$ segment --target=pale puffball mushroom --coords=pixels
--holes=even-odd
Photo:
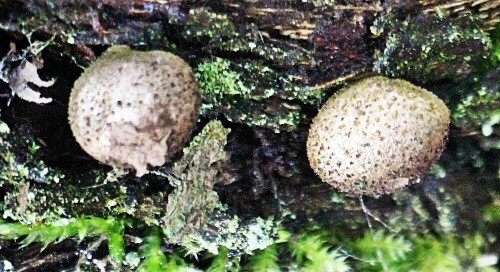
[[[446,143],[450,119],[450,112],[444,103],[435,95],[406,81],[378,76],[364,79],[341,90],[327,101],[321,109],[311,125],[307,142],[307,153],[311,166],[321,179],[341,191],[354,195],[370,195],[390,193],[411,183],[428,170],[439,158]]]
[[[69,123],[77,141],[87,153],[102,163],[119,168],[135,168],[137,177],[147,173],[147,165],[159,166],[181,148],[188,139],[195,124],[200,100],[197,84],[190,66],[180,58],[170,53],[161,51],[152,51],[144,52],[131,50],[128,46],[113,46],[91,65],[76,81],[72,90],[69,103]]]

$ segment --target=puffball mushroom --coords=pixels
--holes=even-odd
[[[69,123],[77,141],[87,153],[102,163],[119,168],[135,168],[137,177],[146,174],[148,164],[152,166],[159,166],[165,163],[188,139],[195,124],[200,101],[197,84],[190,66],[180,58],[170,53],[159,51],[140,52],[132,50],[127,46],[112,46],[81,75],[75,83],[71,93],[69,104]]]
[[[332,185],[339,190],[354,195],[370,195],[390,193],[415,181],[421,174],[426,172],[439,158],[445,146],[450,121],[448,108],[437,96],[404,80],[392,79],[378,76],[364,79],[343,89],[327,101],[316,116],[310,128],[307,143],[307,154],[311,166],[323,181]]]

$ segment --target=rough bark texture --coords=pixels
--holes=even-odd
[[[310,168],[305,149],[309,123],[325,99],[344,85],[371,74],[402,78],[432,91],[445,100],[452,113],[450,141],[439,164],[448,175],[440,179],[434,174],[423,177],[421,184],[389,196],[365,199],[366,206],[392,229],[436,234],[459,233],[487,227],[476,211],[494,200],[489,191],[498,190],[499,141],[500,133],[492,118],[499,105],[498,88],[498,65],[478,77],[473,70],[490,54],[492,44],[487,32],[498,24],[500,4],[495,1],[411,1],[298,0],[284,1],[200,1],[164,0],[86,1],[52,0],[44,1],[0,0],[0,80],[15,77],[19,62],[25,59],[38,65],[40,77],[45,80],[56,78],[55,84],[49,88],[30,87],[55,101],[42,106],[10,96],[15,90],[4,80],[0,82],[1,119],[10,127],[11,133],[0,138],[0,179],[2,204],[0,208],[4,216],[27,223],[53,221],[59,216],[121,216],[127,214],[150,225],[164,216],[168,195],[172,190],[165,176],[146,175],[142,180],[129,175],[116,182],[103,183],[109,170],[88,156],[74,140],[67,121],[68,98],[74,82],[86,67],[111,45],[126,44],[138,50],[165,50],[182,57],[195,71],[203,102],[195,135],[212,119],[220,119],[224,127],[231,129],[225,149],[229,158],[213,169],[213,178],[234,181],[231,185],[215,185],[220,201],[242,218],[290,215],[283,222],[290,230],[300,230],[304,224],[313,222],[355,237],[365,231],[366,221],[357,199],[344,196],[319,179]],[[26,198],[31,194],[42,198],[26,208]],[[19,259],[19,254],[9,249],[0,253]],[[169,171],[172,163],[155,170],[163,174]],[[217,227],[214,219],[208,223],[208,233]],[[47,261],[60,264],[52,267],[65,267],[60,260]],[[183,156],[179,152],[172,161],[177,161]],[[24,266],[20,260],[15,263],[16,268]],[[480,134],[486,128],[490,134]]]

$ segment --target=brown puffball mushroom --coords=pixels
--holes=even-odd
[[[160,166],[179,149],[188,139],[195,124],[200,100],[197,84],[190,66],[180,58],[170,53],[159,51],[140,52],[132,50],[127,46],[112,46],[84,72],[75,83],[71,93],[69,104],[69,123],[77,141],[87,153],[102,163],[119,168],[135,168],[137,177],[147,173],[147,165]]]
[[[370,195],[390,193],[415,181],[438,160],[445,146],[450,121],[448,108],[437,96],[404,80],[392,79],[378,76],[364,79],[341,90],[327,101],[316,116],[310,128],[307,143],[307,154],[312,168],[323,180],[341,191],[354,195]]]

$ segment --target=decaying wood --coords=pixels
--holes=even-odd
[[[425,7],[423,11],[424,14],[434,13],[441,12],[448,12],[454,14],[470,14],[475,13],[480,18],[484,21],[485,29],[492,30],[500,21],[500,1],[484,0],[458,0],[450,1],[428,0],[421,0],[420,3]]]
[[[95,56],[87,48],[91,45],[127,44],[156,48],[165,48],[174,42],[183,56],[220,55],[233,58],[230,40],[243,43],[256,42],[254,48],[239,45],[238,56],[261,59],[266,63],[283,70],[305,85],[327,87],[345,77],[349,77],[371,68],[371,60],[374,48],[372,44],[378,42],[369,30],[376,19],[380,19],[396,9],[408,14],[445,13],[469,13],[477,15],[484,21],[486,29],[491,29],[499,20],[499,2],[490,0],[438,1],[431,0],[413,1],[363,1],[338,1],[333,5],[323,5],[321,1],[272,1],[268,0],[250,1],[187,1],[161,0],[151,1],[137,0],[117,1],[109,0],[75,1],[65,0],[35,1],[19,0],[13,1],[1,0],[0,25],[2,29],[16,33],[36,32],[40,38],[56,35],[60,44],[75,44],[69,47],[84,65]],[[214,28],[211,14],[226,17],[229,25],[221,26],[227,29],[216,35],[219,40],[182,35],[182,31],[196,23],[201,28]],[[287,53],[285,57],[270,52],[275,47]],[[230,43],[222,48],[219,42]],[[235,33],[241,37],[232,40]]]
[[[422,22],[432,24],[425,20],[426,16],[455,18],[471,15],[487,31],[499,24],[500,4],[494,0],[401,0],[378,1],[374,0],[340,0],[328,6],[321,0],[223,0],[219,1],[171,0],[91,0],[87,1],[67,0],[0,0],[0,33],[5,40],[0,39],[0,48],[7,48],[11,42],[18,44],[19,50],[29,45],[28,36],[34,41],[54,41],[43,51],[51,58],[62,56],[73,61],[71,70],[54,66],[47,75],[57,77],[54,87],[60,97],[67,97],[80,68],[87,66],[107,47],[114,44],[126,44],[141,50],[159,49],[174,52],[194,66],[217,58],[230,63],[231,69],[240,73],[247,84],[254,86],[251,95],[260,98],[254,100],[241,98],[238,103],[221,106],[221,111],[248,102],[246,109],[269,115],[293,110],[310,119],[322,101],[305,102],[286,92],[277,92],[270,97],[260,99],[262,92],[275,84],[277,89],[284,90],[282,78],[290,79],[292,87],[317,89],[330,95],[339,83],[373,72],[375,57],[387,48],[386,37],[401,32],[398,28],[409,18],[423,17]],[[291,130],[283,129],[280,134],[258,125],[240,126],[228,118],[232,130],[227,148],[232,157],[225,170],[236,177],[238,181],[219,190],[221,200],[247,216],[293,214],[297,216],[296,224],[301,224],[312,218],[320,223],[348,225],[356,221],[364,223],[357,200],[348,199],[344,205],[332,205],[333,189],[319,180],[309,167],[305,153],[307,130],[304,122],[298,122]],[[61,107],[53,112],[50,124],[33,123],[36,129],[48,132],[39,138],[49,142],[47,147],[61,146],[72,139],[71,131],[67,128],[66,107]],[[392,199],[387,197],[365,203],[383,220],[399,212],[418,228],[429,222],[419,221],[418,212],[413,210],[386,211]],[[160,207],[164,196],[138,197],[133,192],[147,192],[148,184],[131,181],[123,181],[134,186],[127,190],[134,200],[144,204],[137,214],[144,217],[142,213],[154,212],[152,207]],[[427,184],[401,196],[408,202],[418,194],[424,203],[438,195],[437,182],[431,178]],[[42,110],[29,108],[26,115],[40,120],[56,106],[47,103]],[[89,191],[89,195],[107,191],[118,192],[117,184],[107,184],[103,189]],[[68,184],[59,184],[46,191],[61,195],[56,189],[73,190]],[[421,43],[414,48],[403,47],[410,55],[422,52]],[[43,184],[26,183],[26,190],[48,185]],[[96,206],[82,208],[84,215],[90,208],[104,210]],[[83,162],[77,155],[86,156],[81,152],[71,158]],[[17,202],[23,204],[25,194],[21,194]],[[9,112],[2,111],[2,118],[8,118]],[[266,78],[270,69],[276,74]],[[406,39],[404,45],[411,45],[411,39]],[[74,207],[75,216],[82,211]],[[0,51],[1,59],[8,50]],[[448,158],[448,163],[454,163],[455,158]],[[22,110],[16,109],[18,116],[22,116]],[[75,192],[82,184],[74,184]],[[64,62],[58,59],[50,64]],[[77,149],[73,145],[68,153]]]

